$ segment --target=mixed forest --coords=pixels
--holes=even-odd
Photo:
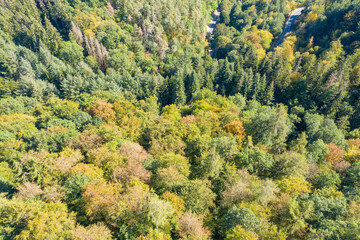
[[[85,0],[0,0],[0,240],[111,240],[175,240],[274,240],[297,239],[322,240],[360,240],[360,0]],[[274,44],[281,35],[290,12],[299,7],[306,8],[280,46],[274,48]],[[217,8],[220,12],[220,19],[211,38],[205,29]],[[209,55],[210,45],[214,56]]]

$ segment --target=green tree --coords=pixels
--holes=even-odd
[[[346,143],[345,141],[343,132],[339,129],[337,127],[334,121],[323,116],[316,114],[309,114],[309,113],[305,115],[304,120],[306,124],[306,130],[307,134],[309,137],[310,141],[315,141],[319,139],[323,140],[326,144],[331,143],[331,142],[335,144],[344,148],[346,147]]]
[[[14,191],[14,178],[13,173],[7,162],[1,162],[0,165],[0,193],[3,192],[11,192],[13,189]]]
[[[328,169],[325,170],[318,174],[312,179],[311,178],[311,182],[315,187],[320,188],[327,188],[332,187],[336,189],[338,188],[341,182],[339,174],[337,174],[334,170]]]
[[[226,234],[226,232],[240,225],[244,230],[254,232],[258,231],[260,226],[261,220],[258,219],[253,212],[249,209],[244,207],[240,208],[233,206],[234,207],[230,208],[226,214],[223,219],[223,223],[222,228],[223,234]]]
[[[226,236],[226,240],[235,240],[239,239],[248,240],[255,240],[259,239],[258,235],[255,233],[250,231],[246,231],[246,230],[241,227],[243,226],[238,225],[227,232]]]
[[[161,227],[167,222],[169,217],[173,214],[175,210],[174,209],[170,203],[166,201],[159,199],[153,198],[149,201],[148,205],[149,209],[148,216],[152,222],[155,226],[157,231],[159,226]]]
[[[188,78],[188,84],[187,95],[188,103],[200,89],[200,82],[197,74],[194,69]]]
[[[178,73],[176,77],[175,75],[172,79],[173,91],[173,100],[172,102],[179,106],[183,106],[186,102],[185,86],[184,83],[182,75]]]
[[[290,177],[304,177],[307,173],[309,169],[309,165],[306,159],[303,155],[293,152],[284,152],[284,153],[278,156],[277,157],[273,166],[273,176],[277,178]]]
[[[274,163],[274,160],[272,156],[261,151],[259,148],[256,147],[252,149],[246,149],[236,156],[236,164],[241,168],[246,168],[249,172],[249,173],[258,175],[263,176],[267,176],[270,172]]]
[[[73,213],[69,213],[65,204],[58,202],[45,203],[41,201],[35,201],[31,202],[23,201],[20,199],[12,199],[0,198],[1,205],[0,210],[1,215],[0,220],[0,236],[5,239],[43,239],[70,238],[71,230],[75,228],[75,217]],[[14,219],[11,221],[8,219]]]
[[[343,190],[344,193],[347,198],[355,200],[359,199],[360,195],[360,162],[357,162],[353,164],[345,171],[345,178],[343,178],[342,183],[344,189]]]
[[[178,191],[179,195],[184,199],[185,203],[186,209],[193,212],[197,214],[202,214],[206,212],[209,208],[214,206],[215,195],[208,186],[209,182],[205,180],[201,180],[195,179],[197,180],[191,180],[185,183]]]
[[[60,59],[61,59],[68,63],[75,65],[82,61],[84,57],[83,54],[83,48],[76,43],[75,41],[70,41],[72,42],[62,42],[60,45],[59,55]]]
[[[258,109],[254,113],[251,117],[251,121],[245,123],[245,127],[249,135],[251,135],[256,143],[262,143],[269,147],[273,147],[277,149],[280,149],[284,147],[284,144],[293,127],[293,125],[288,115],[286,107],[282,105],[279,105],[275,107],[266,107],[264,106]]]

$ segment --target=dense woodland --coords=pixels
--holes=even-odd
[[[88,240],[169,240],[173,239],[196,240],[274,240],[297,239],[326,240],[360,240],[360,0],[207,0],[0,0],[0,240],[45,240],[55,239]],[[290,12],[299,7],[306,8],[283,43],[274,50],[274,44],[282,33],[285,21]],[[217,7],[221,12],[220,23],[216,26],[212,42],[205,29]],[[208,54],[210,43],[216,55],[212,59]]]

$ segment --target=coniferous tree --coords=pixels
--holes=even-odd
[[[243,88],[243,95],[248,99],[250,99],[252,97],[254,90],[254,75],[252,70],[251,68],[246,71],[246,77],[244,81]]]
[[[220,70],[219,70],[216,83],[217,89],[217,90],[220,94],[225,95],[227,94],[228,90],[231,86],[233,74],[232,73],[230,64],[229,62],[226,58],[222,65]]]
[[[243,68],[243,56],[239,56],[239,57],[236,61],[235,63],[234,70],[236,74],[239,74],[240,72]]]
[[[265,74],[261,77],[258,89],[258,98],[256,99],[262,103],[264,103],[264,101],[266,97],[266,84],[267,84],[266,80],[266,76]]]
[[[212,90],[213,90],[213,78],[211,74],[210,73],[206,73],[205,77],[204,86],[204,87],[209,89]]]
[[[266,105],[271,105],[274,100],[274,82],[271,82],[270,85],[267,86],[266,93],[264,101]]]
[[[227,95],[231,92],[233,85],[233,72],[230,64],[227,58],[224,63],[225,65],[222,72],[223,79],[224,83],[223,90],[223,94]]]
[[[179,106],[183,106],[186,102],[185,85],[184,86],[183,74],[178,71],[178,73],[172,78],[173,92],[173,103],[174,103]]]
[[[253,80],[253,91],[252,98],[253,100],[257,100],[259,99],[260,91],[261,93],[262,82],[261,77],[259,73],[256,73]]]
[[[190,75],[188,79],[189,83],[187,91],[187,97],[188,101],[192,101],[191,100],[196,93],[200,90],[200,86],[199,79],[197,73],[193,70]]]
[[[239,73],[234,76],[234,86],[232,94],[241,93],[243,93],[243,85],[245,80],[246,74],[246,73],[242,68]]]

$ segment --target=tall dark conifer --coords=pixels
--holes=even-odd
[[[250,99],[252,97],[253,91],[254,81],[254,77],[252,69],[251,68],[246,71],[246,77],[243,86],[244,86],[243,91],[243,95],[248,99]]]
[[[178,71],[176,75],[174,76],[172,81],[173,89],[173,103],[179,106],[183,106],[186,102],[185,85],[184,87],[183,73],[182,75],[181,71]]]
[[[261,90],[261,77],[259,73],[256,73],[253,80],[253,89],[252,98],[253,100],[257,100],[259,99],[259,95]]]
[[[200,89],[200,85],[199,80],[197,73],[193,70],[190,75],[188,79],[189,82],[188,89],[186,89],[187,95],[187,99],[189,102]]]
[[[273,80],[267,88],[266,93],[266,95],[264,101],[265,104],[267,105],[271,105],[274,99],[274,84]]]

